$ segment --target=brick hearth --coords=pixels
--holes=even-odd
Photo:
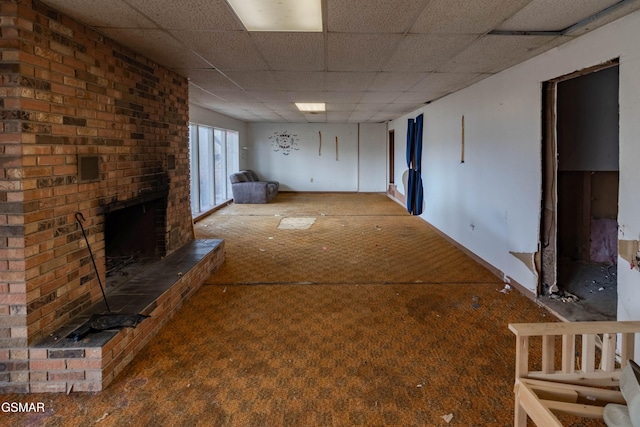
[[[94,313],[106,313],[105,302],[98,302],[75,318],[71,322],[30,348],[31,382],[31,392],[99,391],[105,388],[174,314],[224,260],[223,240],[198,240],[188,243],[166,258],[148,267],[142,272],[107,294],[108,302],[113,313],[141,314],[149,316],[135,328],[125,328],[121,330],[93,332],[77,342],[67,337],[71,332],[85,324]]]
[[[33,347],[102,298],[97,277],[75,215],[80,212],[87,220],[83,223],[103,284],[105,280],[105,217],[117,207],[161,197],[164,212],[157,216],[156,247],[159,256],[171,255],[193,239],[189,195],[188,123],[188,82],[185,78],[141,56],[36,0],[1,0],[0,5],[0,392],[25,392],[47,390],[46,380],[58,391],[62,382],[75,381],[74,389],[91,389],[95,387],[78,383],[81,370],[75,358],[55,359],[66,351]],[[147,319],[138,329],[124,331],[106,345],[126,346],[129,341],[147,340],[138,336],[144,329],[157,327]],[[86,375],[93,377],[98,349],[86,349],[82,363],[91,365]],[[119,362],[105,362],[106,356],[100,363],[108,378],[121,368]],[[100,388],[111,380],[90,378]],[[85,164],[98,167],[84,176]],[[163,311],[154,315],[162,323]],[[68,372],[58,370],[63,365],[67,366]]]

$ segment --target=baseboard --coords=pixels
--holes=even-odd
[[[507,283],[525,296],[540,305],[540,303],[536,294],[519,283],[511,277],[506,275],[503,271],[492,265],[482,258],[449,236],[429,222],[425,220],[426,223],[441,237],[446,240],[493,274],[502,281]]]

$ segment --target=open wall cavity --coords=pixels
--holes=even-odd
[[[543,160],[544,176],[541,237],[542,257],[542,269],[540,293],[551,295],[558,294],[564,299],[576,297],[583,301],[581,307],[595,316],[616,317],[617,295],[616,267],[618,254],[618,195],[619,175],[618,96],[619,78],[617,61],[595,69],[562,78],[545,84],[543,97],[545,106]]]

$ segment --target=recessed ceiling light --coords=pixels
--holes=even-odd
[[[316,32],[322,32],[322,23],[321,0],[226,0],[230,5],[244,25],[249,31]]]
[[[325,104],[326,103],[294,103],[301,112],[322,112],[326,111]]]

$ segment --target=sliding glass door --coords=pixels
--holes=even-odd
[[[193,216],[203,213],[227,201],[232,197],[228,176],[238,171],[239,160],[238,155],[238,132],[194,124],[190,124],[190,154],[191,176],[191,207]]]

